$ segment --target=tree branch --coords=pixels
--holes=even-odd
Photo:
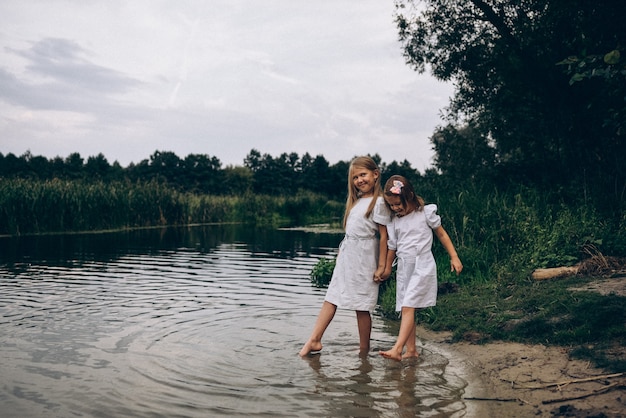
[[[496,13],[497,12],[482,0],[470,0],[478,9],[482,11],[486,20],[492,24],[500,34],[510,45],[520,51],[520,44],[514,36],[502,17]]]

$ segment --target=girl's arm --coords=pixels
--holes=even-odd
[[[383,281],[388,277],[390,273],[385,276],[386,268],[386,264],[388,256],[387,244],[388,240],[388,236],[387,229],[385,225],[377,224],[380,237],[379,244],[379,248],[378,267],[374,274],[374,281],[379,282]]]
[[[393,261],[394,261],[396,254],[396,250],[387,249],[387,257],[385,265],[385,270],[382,276],[382,281],[387,280],[391,274],[392,270]]]
[[[434,229],[435,234],[448,253],[450,257],[451,261],[451,271],[455,271],[458,276],[462,272],[463,266],[458,256],[454,246],[448,234],[443,227],[444,226],[440,226]]]

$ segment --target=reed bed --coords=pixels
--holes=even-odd
[[[219,196],[184,193],[159,182],[97,182],[53,180],[0,179],[0,234],[7,235],[37,234],[63,232],[94,231],[153,226],[235,222],[266,226],[290,226],[321,222],[330,222],[339,218],[343,209],[342,204],[330,201],[322,196],[302,191],[292,196],[280,197],[257,195],[250,193],[239,196]]]

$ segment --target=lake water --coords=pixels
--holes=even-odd
[[[116,233],[0,238],[0,417],[237,417],[241,416],[298,417],[458,417],[470,415],[462,396],[468,385],[461,372],[438,347],[423,341],[421,361],[399,363],[381,358],[376,350],[391,347],[397,334],[397,323],[374,316],[371,355],[358,357],[358,336],[354,312],[339,310],[324,338],[323,353],[303,360],[297,354],[311,330],[326,290],[312,287],[308,276],[319,257],[332,257],[341,238],[339,234],[281,230],[269,231],[236,226],[206,226],[143,230]]]

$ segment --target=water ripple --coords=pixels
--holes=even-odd
[[[302,253],[287,257],[271,253],[252,252],[243,244],[222,244],[207,252],[189,248],[121,255],[109,260],[72,260],[52,265],[34,259],[0,268],[0,342],[3,358],[0,368],[3,379],[0,398],[10,416],[127,416],[131,417],[210,416],[462,416],[465,408],[459,398],[466,383],[459,377],[447,371],[447,358],[427,349],[420,364],[392,364],[376,355],[361,358],[355,355],[356,327],[353,312],[339,311],[327,333],[325,354],[304,360],[295,355],[311,329],[324,294],[310,285],[309,272],[320,256]],[[372,340],[385,347],[395,339],[382,330],[382,320],[377,318]]]

